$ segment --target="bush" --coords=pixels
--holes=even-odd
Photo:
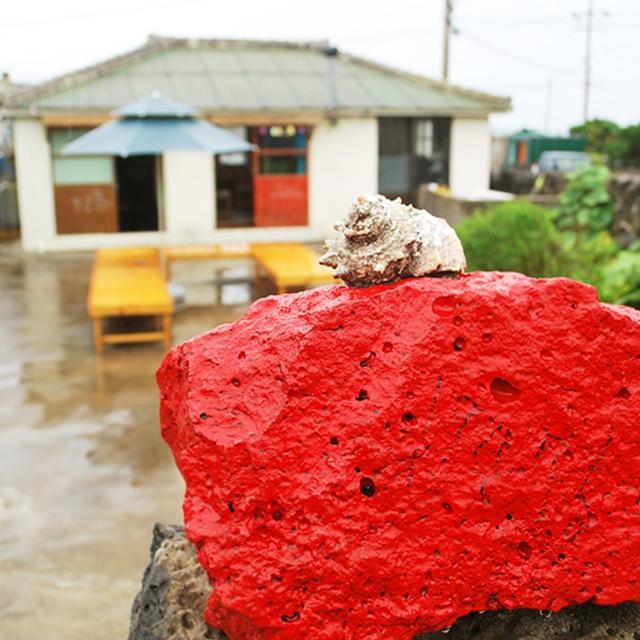
[[[563,233],[564,248],[566,257],[566,269],[563,275],[595,286],[600,290],[602,284],[604,268],[615,258],[619,251],[619,246],[611,235],[606,230],[588,237],[568,232]]]
[[[550,277],[566,272],[568,267],[562,236],[554,226],[551,212],[543,208],[523,200],[518,200],[495,205],[484,211],[477,211],[470,217],[461,222],[456,229],[465,250],[469,270],[517,271],[533,277]]]
[[[613,204],[607,189],[607,185],[610,178],[610,172],[604,165],[583,166],[569,175],[567,185],[560,197],[555,223],[559,229],[566,230],[585,235],[592,235],[608,229],[613,221]]]
[[[598,286],[600,297],[603,301],[640,307],[640,254],[633,251],[621,251],[616,257],[602,268]]]

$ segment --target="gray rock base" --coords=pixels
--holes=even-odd
[[[489,612],[482,614],[471,614],[458,620],[448,633],[440,632],[420,635],[419,640],[554,640],[607,640],[614,638],[621,640],[640,640],[640,605],[636,603],[627,603],[617,606],[601,606],[588,603],[581,605],[567,607],[556,613],[533,611],[524,609],[509,611]]]
[[[207,576],[197,561],[195,549],[186,538],[182,527],[156,524],[153,531],[150,563],[144,573],[141,590],[133,603],[129,640],[228,640],[226,635],[206,625],[203,618],[203,611],[211,589]],[[471,614],[460,619],[449,631],[421,634],[416,640],[607,640],[612,637],[621,640],[640,640],[640,603],[628,603],[609,607],[586,604],[568,607],[557,613],[519,610]]]
[[[151,558],[143,576],[141,590],[134,600],[131,617],[129,640],[227,640],[227,635],[206,625],[203,616],[204,608],[211,590],[208,578],[197,560],[195,549],[185,536],[183,527],[157,524],[153,528],[153,537],[150,552]]]

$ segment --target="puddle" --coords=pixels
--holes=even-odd
[[[94,354],[90,322],[86,315],[85,303],[91,264],[90,256],[75,254],[45,257],[25,257],[11,245],[0,244],[0,290],[4,291],[0,319],[0,443],[0,626],[3,638],[27,640],[43,635],[75,640],[88,638],[87,611],[91,611],[91,637],[95,640],[110,640],[127,636],[130,608],[147,561],[151,529],[155,521],[178,522],[184,485],[159,434],[154,374],[164,354],[161,345],[135,345],[109,348],[99,360]],[[247,282],[236,281],[217,287],[210,274],[202,279],[201,265],[191,270],[185,262],[173,276],[187,291],[186,308],[175,317],[174,338],[177,342],[239,317],[246,309],[253,291]],[[189,303],[189,292],[195,291],[207,303],[200,307]],[[229,278],[243,278],[242,268],[231,264]]]

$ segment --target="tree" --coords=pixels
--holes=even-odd
[[[587,150],[606,157],[610,166],[617,168],[640,167],[640,124],[630,125],[626,127],[622,127],[611,121],[603,119],[594,119],[570,128],[571,134],[584,136],[587,140]]]
[[[585,137],[587,141],[587,149],[589,151],[601,154],[605,153],[605,148],[606,144],[616,139],[620,128],[616,123],[605,119],[592,119],[580,125],[576,125],[570,129],[571,135]]]

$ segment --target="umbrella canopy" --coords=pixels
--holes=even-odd
[[[147,97],[126,104],[113,111],[113,115],[125,118],[135,118],[139,119],[148,118],[177,118],[194,117],[198,114],[196,110],[187,104],[168,98],[157,91],[155,91]]]
[[[120,118],[105,124],[91,131],[68,144],[63,150],[63,155],[114,155],[124,157],[138,155],[155,155],[172,150],[200,150],[218,154],[253,151],[254,146],[238,136],[230,132],[195,117],[197,111],[186,105],[155,93],[148,97],[123,106],[113,113]]]

